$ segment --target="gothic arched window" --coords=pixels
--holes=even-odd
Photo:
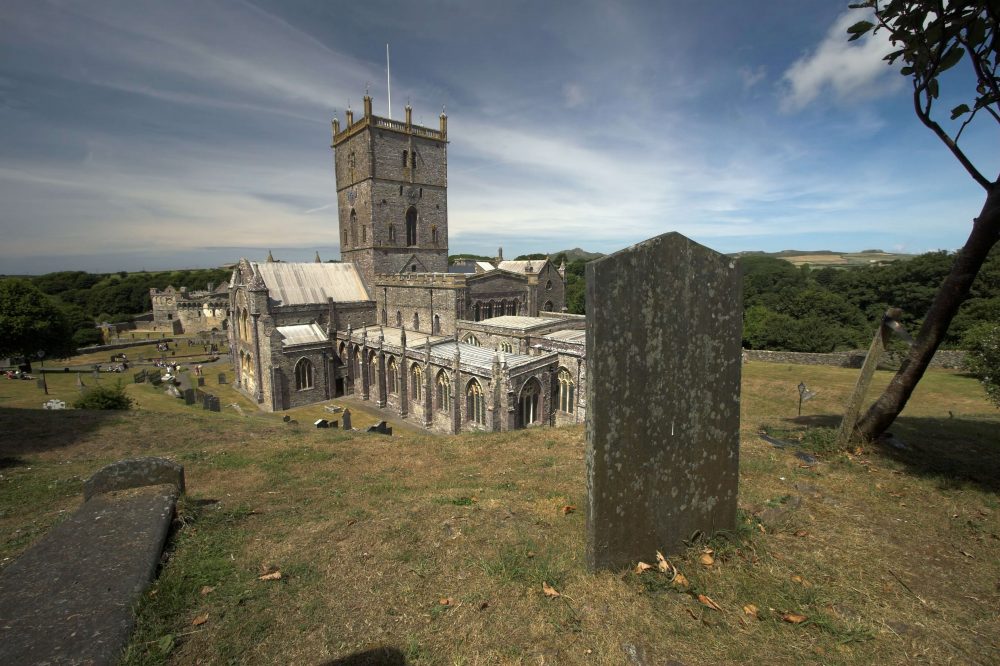
[[[423,382],[423,374],[421,366],[415,362],[411,367],[410,376],[410,393],[413,400],[418,400],[421,398]]]
[[[465,337],[463,341],[468,344],[475,346],[481,346],[481,342],[475,335],[470,333]]]
[[[436,406],[439,411],[448,412],[451,407],[451,386],[449,374],[442,370],[438,373],[436,385]]]
[[[525,384],[520,393],[518,401],[518,408],[519,426],[525,427],[540,420],[539,407],[540,386],[536,379],[530,378]]]
[[[405,221],[406,227],[406,242],[407,246],[413,246],[417,245],[417,211],[415,207],[412,206],[407,209]]]
[[[440,334],[441,330],[440,315],[435,314],[434,316],[432,334]]]
[[[350,213],[350,225],[351,245],[352,247],[357,245],[357,218],[356,211],[352,209]]]
[[[395,394],[398,390],[398,383],[397,385],[398,375],[397,365],[394,358],[390,358],[387,364],[386,375],[387,392],[390,394]]]
[[[419,314],[416,312],[414,312],[412,321],[413,323],[413,330],[418,332],[420,324]]]
[[[559,386],[559,409],[564,412],[569,413],[573,413],[575,400],[575,386],[569,371],[562,367],[558,373],[557,378]]]
[[[485,403],[482,388],[477,380],[473,379],[469,383],[466,390],[466,415],[467,419],[479,424],[485,424]]]
[[[296,364],[294,369],[296,390],[303,390],[313,388],[313,367],[311,362],[305,358],[301,358]]]

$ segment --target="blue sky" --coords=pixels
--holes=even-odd
[[[961,247],[984,194],[913,114],[907,81],[880,60],[888,45],[879,38],[847,44],[843,31],[859,17],[843,3],[814,0],[677,0],[653,2],[543,2],[491,1],[387,2],[172,0],[168,2],[4,0],[0,15],[0,273],[35,273],[67,269],[102,271],[214,266],[244,257],[302,260],[339,257],[329,121],[350,105],[358,111],[367,84],[378,115],[387,115],[385,45],[391,44],[393,116],[399,118],[408,99],[418,123],[435,126],[443,106],[449,117],[449,211],[451,251],[491,254],[502,244],[506,256],[574,247],[610,252],[666,231],[678,231],[720,251],[802,249],[923,251]],[[972,128],[962,141],[990,177],[1000,161],[992,138]],[[942,109],[969,85],[960,71],[943,93]]]

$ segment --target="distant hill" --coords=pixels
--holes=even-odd
[[[565,254],[567,261],[572,262],[572,261],[581,260],[588,261],[600,258],[606,256],[605,254],[597,252],[588,252],[578,247],[572,249],[559,251],[551,253],[549,256],[553,258],[561,254]]]
[[[917,255],[884,252],[880,250],[865,250],[861,252],[844,252],[825,250],[784,250],[779,252],[747,251],[734,253],[730,256],[767,256],[785,260],[797,266],[808,264],[813,267],[829,267],[849,268],[875,264],[882,264],[911,259]]]

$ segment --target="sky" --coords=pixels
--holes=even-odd
[[[293,261],[340,258],[330,123],[350,106],[359,114],[367,88],[377,115],[401,118],[409,101],[416,123],[436,127],[442,109],[449,116],[449,251],[507,256],[574,248],[607,253],[672,230],[722,252],[792,249],[915,252],[961,247],[985,194],[913,113],[908,80],[881,60],[889,45],[882,36],[847,44],[845,28],[865,16],[829,0],[486,1],[450,0],[411,2],[307,0],[0,0],[0,275],[73,270],[100,272],[207,267],[267,256]],[[997,173],[1000,157],[991,128],[971,126],[962,142],[988,178]],[[942,86],[941,109],[950,109],[972,90],[967,73],[958,69]],[[387,108],[386,44],[390,45],[392,109]]]

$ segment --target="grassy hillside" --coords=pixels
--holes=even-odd
[[[305,427],[317,408],[290,413],[303,425],[285,426],[278,415],[260,415],[228,387],[209,386],[227,403],[243,404],[246,417],[229,408],[219,415],[184,406],[146,385],[128,387],[142,409],[126,413],[49,412],[0,407],[0,563],[7,563],[81,502],[80,481],[104,464],[126,456],[163,455],[185,464],[188,489],[162,573],[140,607],[138,625],[125,664],[317,664],[371,650],[384,650],[410,664],[836,663],[994,663],[999,655],[1000,562],[996,556],[1000,527],[1000,417],[971,378],[933,371],[919,387],[894,432],[905,447],[836,453],[827,449],[828,432],[857,375],[853,370],[751,363],[744,367],[741,445],[740,523],[736,532],[670,558],[690,583],[681,588],[657,572],[586,572],[584,565],[584,427],[442,437],[403,427],[392,438]],[[33,383],[0,380],[0,406],[39,400]],[[820,462],[809,463],[758,438],[760,430],[805,445]],[[798,381],[819,392],[796,419]],[[334,401],[351,407],[361,427],[379,417],[357,402]],[[55,392],[75,390],[54,376]],[[260,575],[281,571],[280,580],[261,580]],[[715,603],[717,611],[698,601],[699,594]],[[545,596],[543,582],[562,594]]]

